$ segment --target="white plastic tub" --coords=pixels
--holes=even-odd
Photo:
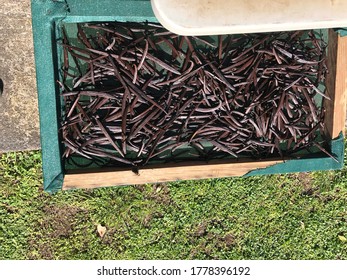
[[[231,34],[282,31],[342,27],[347,26],[347,0],[151,0],[154,12],[160,23],[173,32],[182,35],[206,35]]]

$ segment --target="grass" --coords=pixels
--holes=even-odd
[[[50,195],[42,191],[41,157],[40,152],[21,152],[0,155],[0,259],[347,259],[347,175],[347,167],[340,171],[293,174],[256,177],[177,182],[166,184],[147,185],[61,192],[54,195]],[[96,229],[99,223],[107,228],[104,238],[99,237]]]

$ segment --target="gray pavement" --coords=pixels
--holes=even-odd
[[[0,6],[0,80],[0,89],[3,82],[3,90],[2,95],[0,90],[0,152],[39,149],[40,145],[37,97],[34,61],[31,19],[30,0],[2,0]]]

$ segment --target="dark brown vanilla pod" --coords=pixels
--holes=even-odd
[[[249,157],[256,158],[290,156],[305,149],[314,149],[332,157],[326,149],[319,136],[324,124],[324,109],[317,100],[327,98],[324,87],[326,72],[326,45],[319,33],[312,31],[288,32],[226,36],[219,36],[213,41],[211,37],[184,37],[173,34],[157,24],[147,23],[117,23],[79,24],[77,30],[78,44],[69,39],[64,30],[62,44],[63,53],[62,78],[60,82],[65,107],[61,125],[62,140],[65,146],[64,157],[84,157],[89,160],[107,159],[113,164],[141,166],[155,160],[173,161],[187,159],[206,160],[225,157],[230,158]]]

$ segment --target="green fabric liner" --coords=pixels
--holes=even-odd
[[[103,21],[157,21],[153,13],[149,0],[32,0],[32,17],[37,84],[39,104],[41,140],[43,167],[44,190],[51,193],[58,191],[62,188],[64,174],[61,156],[61,145],[59,137],[59,124],[60,102],[58,86],[56,82],[59,78],[59,56],[56,41],[60,23]],[[246,176],[281,173],[339,169],[343,167],[344,145],[343,134],[331,142],[331,151],[337,157],[338,163],[325,155],[320,158],[292,160],[263,169],[250,172]],[[347,30],[339,29],[340,34],[347,34]]]
[[[253,170],[244,176],[252,176],[274,174],[279,174],[301,172],[317,171],[330,170],[335,170],[342,169],[343,165],[344,155],[344,138],[342,133],[340,133],[339,137],[331,141],[331,151],[332,155],[336,158],[338,162],[333,159],[329,157],[313,158],[306,158],[290,160],[262,169]]]
[[[336,31],[341,35],[339,36],[345,37],[343,36],[347,36],[347,28],[338,28],[334,30]]]
[[[67,14],[65,2],[52,1],[32,0],[32,22],[33,28],[37,86],[38,91],[40,122],[41,148],[42,150],[43,170],[44,190],[50,190],[50,186],[54,186],[55,189],[60,187],[55,183],[62,172],[62,166],[60,154],[60,145],[58,135],[57,100],[57,86],[56,81],[58,77],[56,72],[57,66],[55,40],[53,31],[57,22]]]

